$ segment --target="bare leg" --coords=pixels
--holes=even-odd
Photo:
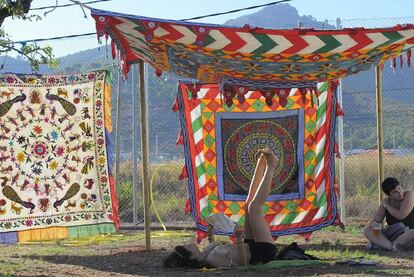
[[[393,243],[396,244],[398,244],[404,247],[405,248],[412,248],[414,244],[414,229],[407,229],[404,233],[397,238]]]
[[[270,193],[272,180],[276,162],[275,158],[269,150],[263,153],[266,158],[266,166],[265,173],[259,185],[253,198],[248,206],[248,210],[250,218],[251,229],[253,234],[253,237],[256,242],[263,242],[274,243],[273,239],[269,230],[269,227],[266,221],[262,212],[262,206]]]
[[[245,238],[248,239],[253,239],[253,235],[251,227],[249,211],[248,208],[260,184],[262,179],[263,179],[266,166],[266,161],[264,155],[260,154],[256,166],[250,186],[248,195],[246,200],[245,203],[244,210],[245,208],[245,222],[244,226]]]
[[[367,239],[373,243],[382,247],[391,251],[393,243],[390,241],[381,233],[377,236],[376,236],[374,231],[370,226],[366,226],[364,230],[364,234]]]

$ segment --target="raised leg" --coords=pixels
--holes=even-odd
[[[248,195],[246,200],[245,203],[244,210],[245,208],[245,222],[244,226],[245,238],[248,239],[253,239],[253,235],[251,227],[249,211],[248,208],[260,184],[262,179],[263,179],[266,166],[266,162],[265,158],[263,154],[260,154],[257,163],[249,189]]]
[[[273,239],[269,230],[269,227],[266,221],[262,212],[262,206],[266,200],[270,193],[273,174],[277,163],[278,162],[273,154],[270,149],[261,150],[266,160],[266,165],[264,174],[254,195],[252,200],[248,205],[248,211],[250,222],[250,227],[252,232],[253,238],[256,242],[263,242],[274,243]]]

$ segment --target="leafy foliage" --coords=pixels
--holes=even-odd
[[[32,70],[37,71],[42,63],[51,67],[58,67],[58,61],[54,57],[51,46],[42,47],[34,43],[28,43],[18,44],[13,41],[3,28],[0,28],[0,54],[6,54],[10,52],[15,52],[26,58],[30,63],[32,67]],[[6,17],[10,17],[14,19],[31,20],[34,18],[37,20],[41,19],[38,15],[31,16],[27,16],[32,0],[15,0],[17,1],[0,0],[0,27]]]

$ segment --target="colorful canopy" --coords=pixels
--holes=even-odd
[[[127,74],[132,63],[143,60],[156,68],[158,73],[165,70],[187,78],[197,79],[205,83],[216,83],[225,80],[244,85],[246,80],[281,82],[319,81],[340,78],[368,69],[407,52],[407,63],[410,64],[411,49],[414,45],[414,25],[398,25],[391,28],[371,29],[357,28],[338,30],[293,29],[287,30],[268,29],[245,26],[241,28],[181,21],[164,20],[97,10],[92,10],[92,15],[95,20],[98,37],[110,36],[113,44],[113,57],[118,52],[123,63],[123,73]]]

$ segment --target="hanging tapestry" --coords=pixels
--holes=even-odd
[[[362,28],[345,28],[341,30],[318,30],[301,28],[292,30],[270,29],[249,26],[239,27],[151,18],[92,9],[92,15],[95,20],[98,37],[111,37],[113,57],[117,52],[122,61],[123,74],[127,74],[132,63],[142,60],[156,68],[160,75],[163,70],[180,76],[199,80],[205,83],[221,83],[225,77],[243,81],[247,79],[254,80],[286,82],[299,82],[308,80],[321,81],[340,78],[363,71],[382,63],[389,59],[394,59],[402,54],[407,52],[407,65],[411,64],[411,53],[410,48],[414,47],[414,24],[399,25],[389,28],[366,29]]]
[[[218,85],[199,85],[195,94],[194,84],[181,84],[179,88],[178,103],[181,117],[183,140],[186,157],[186,167],[182,172],[189,178],[190,208],[200,235],[207,230],[206,217],[218,213],[224,213],[240,225],[244,225],[244,204],[257,160],[257,149],[269,146],[280,161],[274,174],[271,191],[263,210],[273,236],[302,233],[307,236],[313,231],[332,224],[337,217],[336,198],[334,187],[334,133],[336,100],[334,83],[318,83],[313,91],[293,88],[277,89],[270,91],[251,91],[238,89],[239,94],[234,94],[230,102],[225,100]]]
[[[110,85],[107,84],[110,77],[106,71],[97,71],[84,74],[66,75],[16,75],[8,74],[0,76],[0,228],[0,232],[20,231],[47,227],[88,225],[117,222],[116,207],[116,199],[113,188],[113,180],[109,167],[108,139],[106,132],[111,131],[110,108]]]
[[[257,160],[254,154],[261,148],[265,146],[270,147],[273,151],[275,155],[284,161],[276,168],[270,198],[274,198],[273,195],[283,194],[287,198],[289,193],[293,193],[297,199],[299,197],[298,174],[303,178],[303,174],[299,174],[298,167],[303,169],[302,162],[302,157],[296,154],[303,152],[296,148],[303,145],[303,110],[295,110],[282,113],[278,112],[270,113],[260,113],[252,112],[247,114],[241,113],[217,113],[215,117],[216,127],[216,148],[217,156],[220,157],[217,161],[217,168],[218,176],[224,176],[218,180],[219,184],[219,195],[223,199],[239,199],[247,195],[255,167],[255,160]]]

